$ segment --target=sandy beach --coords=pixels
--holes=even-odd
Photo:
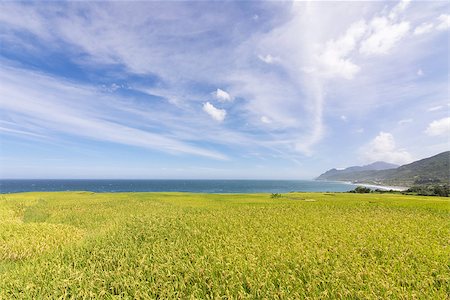
[[[350,184],[362,186],[374,189],[387,190],[400,191],[404,191],[408,189],[408,187],[396,186],[389,186],[379,185],[360,183],[354,183],[350,182]]]

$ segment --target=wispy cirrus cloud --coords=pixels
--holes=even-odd
[[[370,24],[372,32],[369,37],[363,41],[361,45],[360,52],[365,55],[386,54],[406,35],[409,30],[410,26],[408,22],[404,21],[398,23],[390,22],[387,18],[377,17],[372,20]]]
[[[280,61],[280,59],[279,57],[275,57],[269,54],[265,55],[258,55],[258,58],[262,61],[268,64],[272,64],[276,63]]]
[[[404,131],[407,127],[397,121],[414,117],[414,124],[422,121],[413,113],[402,117],[400,108],[422,106],[432,97],[443,100],[448,93],[447,82],[441,78],[432,80],[437,67],[427,60],[443,47],[430,47],[434,39],[442,39],[448,26],[448,15],[442,14],[445,3],[412,3],[402,1],[397,3],[359,2],[313,2],[211,3],[197,2],[193,3],[175,2],[47,3],[43,5],[8,2],[0,3],[1,37],[5,56],[9,59],[21,61],[15,67],[3,70],[3,76],[10,80],[3,92],[18,99],[14,104],[3,98],[6,115],[24,123],[26,128],[4,127],[18,135],[22,131],[37,134],[57,132],[97,140],[154,149],[169,153],[183,153],[215,158],[236,157],[248,152],[282,156],[294,160],[307,157],[330,147],[327,138],[339,131],[333,128],[338,126],[342,132],[363,128],[368,132],[388,131],[394,133],[395,128],[380,128],[384,122],[371,122],[371,118],[386,118]],[[40,71],[52,73],[38,82],[21,89],[19,85],[32,80],[37,73],[25,71],[46,52],[85,72],[84,82],[75,84],[64,78],[72,75],[54,69]],[[347,121],[336,124],[340,116],[347,116]],[[66,117],[52,119],[53,111]],[[14,53],[29,57],[23,62]],[[33,116],[26,124],[24,115]],[[42,98],[41,108],[35,101]]]
[[[0,90],[2,96],[0,103],[3,113],[14,119],[26,118],[27,122],[35,125],[29,128],[28,135],[38,135],[32,131],[36,128],[48,132],[58,132],[91,139],[165,151],[176,154],[183,153],[203,156],[218,159],[225,159],[226,156],[218,152],[205,149],[170,137],[170,133],[164,134],[136,128],[123,124],[122,120],[133,116],[125,114],[114,112],[114,108],[109,105],[111,99],[101,93],[91,86],[82,86],[65,81],[56,80],[50,77],[33,72],[29,72],[18,70],[2,65],[0,76],[2,83]],[[4,131],[20,134],[24,132],[4,127]],[[29,82],[25,87],[22,82]],[[96,99],[96,103],[92,103],[92,99]]]
[[[330,77],[341,76],[346,79],[352,79],[360,69],[360,67],[351,61],[348,57],[357,45],[357,43],[362,37],[368,28],[364,21],[358,21],[350,26],[346,31],[345,34],[336,40],[331,40],[327,42],[324,52],[318,56],[318,64],[322,66],[322,71],[326,77]]]
[[[425,22],[421,24],[414,29],[414,33],[415,35],[419,35],[427,33],[432,31],[434,27],[435,26],[431,23],[430,23]]]
[[[436,29],[441,30],[446,30],[450,28],[450,14],[442,14],[437,18],[438,20],[438,24],[436,25]]]
[[[431,112],[436,111],[438,111],[444,108],[444,106],[442,105],[436,105],[438,106],[434,106],[427,109],[427,111]]]

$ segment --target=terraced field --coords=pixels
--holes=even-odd
[[[347,298],[370,299],[450,299],[450,202],[448,198],[394,195],[360,194],[288,193],[274,200],[267,194],[223,195],[175,193],[130,193],[98,194],[86,192],[58,192],[54,193],[29,193],[1,195],[0,204],[0,299],[27,298],[117,298],[134,299],[179,298],[224,299],[233,298],[246,299],[263,298],[270,299],[315,298],[326,299]]]

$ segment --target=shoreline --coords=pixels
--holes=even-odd
[[[353,185],[361,186],[371,188],[389,191],[389,190],[398,191],[404,191],[408,189],[410,187],[398,186],[390,186],[373,184],[365,183],[346,182],[345,183]]]

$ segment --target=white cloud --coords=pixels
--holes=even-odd
[[[183,107],[184,102],[186,95],[185,97],[185,92],[181,92],[175,89],[171,89],[154,87],[150,88],[145,86],[135,85],[133,85],[132,88],[134,90],[146,94],[150,96],[155,96],[163,98],[171,104],[180,108]],[[200,97],[203,95],[196,95],[196,97]]]
[[[225,91],[219,88],[213,93],[216,99],[221,102],[228,102],[233,101],[233,97],[231,97],[231,95]]]
[[[450,15],[448,14],[441,14],[438,18],[439,23],[436,27],[436,29],[441,30],[445,30],[449,28],[450,26]]]
[[[426,111],[433,112],[431,111],[436,111],[440,110],[444,108],[442,105],[438,105],[438,106],[431,107]]]
[[[297,117],[303,108],[304,102],[298,100],[298,91],[295,87],[293,82],[281,79],[270,73],[260,73],[252,69],[236,73],[230,78],[233,82],[233,93],[237,94],[248,101],[242,103],[242,108],[249,113],[252,117],[250,121],[254,120],[258,121],[261,116],[265,116],[272,120],[278,126],[284,128],[295,128],[301,120]]]
[[[404,12],[409,5],[411,1],[412,0],[402,0],[390,11],[389,16],[390,19],[393,20],[397,19],[402,12]]]
[[[402,0],[395,6],[391,10],[387,16],[374,17],[369,24],[369,34],[362,42],[359,50],[362,55],[380,55],[389,53],[390,50],[394,48],[397,43],[408,33],[410,26],[409,22],[405,21],[399,22],[400,16],[410,4],[410,0]]]
[[[436,121],[431,122],[425,131],[428,135],[432,136],[436,136],[447,135],[447,138],[450,134],[450,117],[446,117],[439,120],[434,120]]]
[[[280,61],[280,59],[279,57],[275,57],[269,54],[264,56],[262,55],[258,55],[258,58],[262,61],[268,64],[273,64]]]
[[[13,129],[14,128],[9,128],[1,127],[0,125],[0,131],[4,131],[3,132],[21,135],[25,135],[40,138],[47,138],[46,136],[39,134],[33,133],[28,131]],[[13,125],[15,125],[14,123]]]
[[[262,123],[268,124],[272,123],[271,119],[266,116],[262,116],[260,119]]]
[[[429,32],[433,30],[434,24],[425,22],[415,28],[414,31],[414,35],[421,35]]]
[[[178,154],[182,153],[207,157],[217,159],[227,159],[223,154],[195,146],[173,137],[177,133],[162,134],[147,128],[142,130],[143,124],[133,126],[137,116],[124,111],[123,107],[118,105],[117,99],[100,92],[94,87],[87,85],[81,85],[47,76],[36,72],[22,70],[0,64],[0,95],[0,107],[2,111],[7,113],[20,128],[7,128],[9,132],[19,134],[26,131],[30,134],[47,135],[55,138],[55,133],[81,137],[87,139],[120,144],[161,151],[173,154]],[[161,127],[162,118],[155,120],[146,119],[145,126],[157,121]]]
[[[361,39],[369,44],[373,40],[378,42],[373,52],[389,52],[404,35],[404,27],[409,28],[409,23],[398,21],[398,17],[405,9],[408,4],[404,3],[396,8],[392,20],[388,18],[389,11],[373,12],[373,15],[381,15],[387,24],[382,28],[377,27],[376,18],[366,18],[369,9],[362,9],[364,5],[341,3],[334,5],[324,6],[309,2],[293,3],[289,21],[264,34],[257,35],[246,44],[241,47],[242,53],[253,57],[255,53],[270,53],[271,57],[281,57],[279,68],[283,75],[282,80],[272,75],[276,72],[262,73],[259,68],[254,67],[236,72],[230,85],[234,94],[238,95],[247,100],[246,109],[251,116],[258,116],[253,120],[260,120],[261,115],[268,116],[276,126],[275,130],[279,130],[281,126],[288,137],[284,145],[295,144],[294,149],[304,154],[312,154],[313,146],[322,140],[326,128],[323,123],[323,112],[326,95],[330,92],[329,87],[333,85],[333,79],[354,79],[361,70],[362,65],[369,66],[367,58],[360,55]],[[367,82],[373,73],[371,69],[367,74],[361,74]],[[262,55],[258,59],[272,61]],[[393,28],[395,33],[393,37],[388,34]],[[358,19],[363,14],[364,19]],[[305,32],[302,28],[309,28]],[[353,90],[360,90],[359,86]]]
[[[341,115],[340,119],[343,121],[347,121],[347,116],[343,115]]]
[[[388,18],[382,17],[376,17],[371,21],[370,26],[371,33],[361,44],[360,53],[365,55],[386,54],[406,35],[409,30],[410,26],[408,22],[404,21],[399,23],[395,23],[391,22]]]
[[[45,19],[40,15],[41,11],[30,8],[26,6],[11,5],[4,3],[0,3],[0,22],[4,24],[11,26],[16,29],[27,30],[32,33],[41,38],[48,41],[51,37],[49,29]]]
[[[120,89],[125,88],[125,85],[121,84],[112,83],[111,85],[101,85],[101,89],[106,92],[112,93]]]
[[[318,62],[321,67],[321,70],[327,78],[328,77],[341,76],[347,79],[352,79],[356,73],[360,70],[360,67],[355,64],[348,58],[349,54],[353,51],[357,43],[366,31],[366,25],[364,21],[360,21],[352,24],[343,36],[336,40],[331,40],[327,42],[324,52],[318,56]]]
[[[219,109],[213,106],[210,102],[207,102],[203,104],[203,110],[215,120],[221,122],[225,119],[226,114],[226,110],[222,109]]]
[[[419,76],[423,76],[424,74],[423,70],[422,69],[418,69],[416,73],[418,77]]]
[[[381,161],[398,164],[403,164],[408,163],[412,161],[412,157],[407,151],[403,149],[397,148],[394,137],[391,133],[381,132],[374,139],[361,149],[363,158],[368,162]]]
[[[372,42],[376,53],[391,50],[404,35],[390,31],[408,20],[414,24],[419,24],[408,15],[407,19],[402,16],[408,4],[402,1],[389,12],[376,2],[335,2],[325,5],[313,1],[282,5],[282,14],[277,15],[277,22],[267,23],[261,31],[260,22],[252,22],[252,13],[244,17],[252,28],[246,28],[244,24],[237,24],[239,30],[231,31],[224,36],[229,43],[211,43],[209,39],[202,38],[205,32],[216,33],[221,37],[235,16],[228,11],[210,11],[197,18],[198,7],[194,8],[181,2],[177,5],[144,1],[132,5],[116,2],[106,5],[75,3],[75,9],[79,4],[83,9],[66,10],[63,16],[27,5],[7,4],[18,8],[14,11],[14,22],[5,20],[5,34],[9,33],[9,27],[17,25],[39,36],[48,36],[70,47],[73,60],[87,58],[94,68],[98,62],[122,67],[126,71],[120,76],[126,76],[130,73],[155,74],[161,81],[162,90],[155,94],[167,99],[182,109],[192,109],[192,122],[210,122],[209,118],[198,118],[198,108],[207,105],[198,101],[205,93],[198,95],[198,85],[192,86],[192,82],[215,87],[226,87],[226,92],[220,89],[214,92],[214,98],[221,102],[231,101],[232,95],[243,99],[239,109],[239,119],[248,124],[257,133],[254,137],[247,131],[239,131],[238,126],[213,126],[215,131],[209,130],[207,140],[231,135],[250,140],[252,145],[271,144],[276,152],[291,153],[311,153],[313,148],[324,136],[324,106],[333,107],[340,105],[354,108],[349,114],[358,113],[365,107],[374,106],[369,103],[371,98],[384,99],[376,103],[382,105],[391,98],[378,96],[387,87],[397,90],[398,82],[384,76],[380,70],[394,70],[381,60],[376,61],[361,55],[362,45],[378,34],[378,43]],[[342,96],[330,80],[335,78],[356,79],[347,81],[338,88],[354,91],[358,98],[357,102]],[[29,19],[20,16],[27,11],[35,11],[36,25],[27,23]],[[179,127],[191,127],[185,118],[190,113],[183,110],[180,115]],[[383,30],[374,27],[373,16],[381,17],[385,22]],[[412,63],[414,47],[410,47],[401,54]],[[264,63],[277,63],[276,68],[265,68],[256,58],[257,53]],[[262,115],[272,122],[272,126],[265,126]],[[213,106],[217,103],[205,98],[215,110],[226,112]],[[263,14],[258,18],[265,21],[269,14]],[[227,140],[231,142],[234,138],[222,138],[222,142]],[[170,138],[180,133],[170,132]],[[224,94],[222,98],[217,97],[221,90]],[[181,140],[191,141],[180,134]],[[399,59],[395,66],[400,65],[403,60]],[[267,9],[265,2],[260,8]],[[388,33],[397,37],[386,37]],[[232,2],[227,4],[235,9]],[[440,14],[427,14],[434,17]]]

